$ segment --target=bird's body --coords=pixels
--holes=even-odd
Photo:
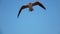
[[[28,6],[30,12],[33,11],[32,4],[33,3],[29,3]]]
[[[29,8],[29,11],[32,12],[33,10],[33,6],[39,5],[40,6],[44,9],[46,9],[41,3],[37,1],[38,2],[32,3],[27,4],[29,5],[23,5],[19,11],[18,16],[17,16],[18,18],[20,14],[23,9],[28,8]]]

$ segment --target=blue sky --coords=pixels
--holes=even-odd
[[[34,11],[33,12],[29,12],[29,10],[27,9],[22,10],[21,15],[20,15],[18,19],[17,16],[17,15],[21,6],[27,4],[31,2],[36,2],[36,0],[0,0],[0,34],[60,34],[60,7],[59,3],[60,5],[60,0],[37,0],[40,2],[46,7],[46,10],[45,10],[38,6],[34,6],[33,9],[34,7]]]

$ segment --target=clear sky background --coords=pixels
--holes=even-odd
[[[21,15],[20,15],[18,19],[17,16],[17,15],[21,6],[24,5],[25,5],[31,2],[36,2],[36,0],[0,0],[0,34],[60,34],[60,0],[37,0],[40,2],[46,7],[46,10],[45,10],[38,6],[34,6],[33,9],[34,7],[34,11],[33,12],[29,12],[29,10],[27,9],[22,10]]]

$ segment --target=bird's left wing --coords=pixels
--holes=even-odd
[[[44,9],[46,9],[43,4],[37,1],[38,2],[36,2],[32,4],[33,6],[38,5],[40,6]]]
[[[20,14],[22,10],[23,9],[24,9],[28,7],[28,5],[23,5],[19,11],[19,12],[17,16],[18,18]]]

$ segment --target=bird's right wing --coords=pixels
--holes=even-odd
[[[19,11],[17,16],[18,18],[21,12],[23,8],[24,9],[28,7],[28,5],[23,5]]]
[[[33,3],[33,6],[38,5],[42,7],[44,9],[46,9],[43,4],[37,1],[38,2]]]

